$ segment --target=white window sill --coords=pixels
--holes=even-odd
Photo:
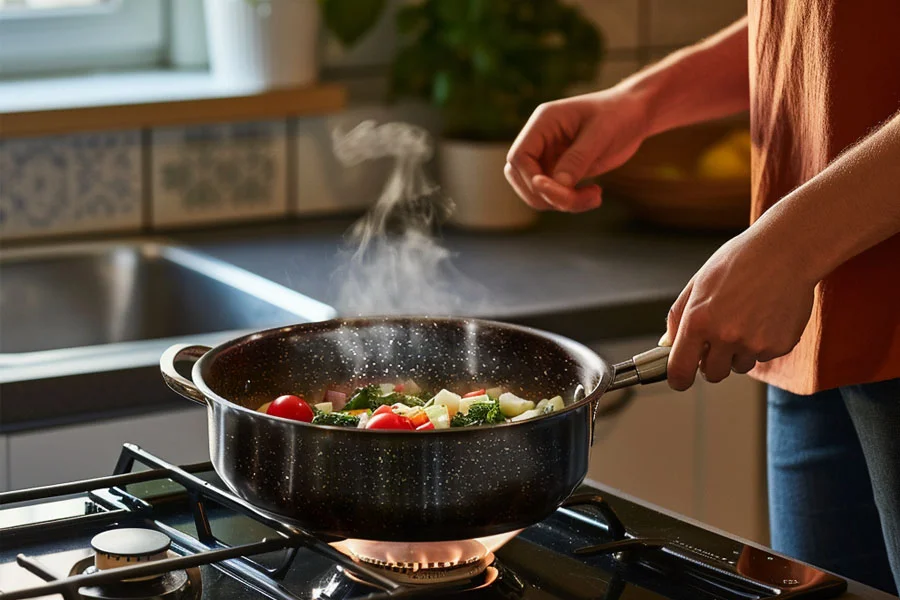
[[[161,70],[83,75],[49,78],[0,81],[0,113],[23,112],[136,104],[232,97],[248,95],[263,91],[253,88],[226,87],[216,82],[208,71],[183,71]]]
[[[331,113],[344,108],[346,100],[345,86],[332,83],[322,83],[299,87],[268,90],[255,87],[222,86],[207,72],[163,71],[138,72],[90,75],[15,81],[0,81],[0,137],[13,137],[60,134],[70,132],[149,127],[235,120],[247,120]]]

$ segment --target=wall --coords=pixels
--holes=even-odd
[[[392,19],[387,14],[376,29],[349,52],[327,37],[323,41],[323,76],[347,82],[354,107],[335,116],[97,133],[0,141],[0,241],[89,233],[136,232],[310,214],[358,210],[375,200],[386,172],[382,163],[344,169],[331,157],[330,131],[336,126],[351,126],[368,117],[380,120],[403,119],[437,131],[438,123],[431,111],[415,105],[383,106],[384,82],[395,39]],[[704,37],[739,17],[746,10],[743,0],[577,0],[584,10],[605,32],[608,54],[593,88],[606,87],[678,47]]]

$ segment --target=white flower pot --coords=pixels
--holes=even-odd
[[[316,81],[318,74],[317,48],[320,17],[316,0],[205,0],[205,9],[210,66],[216,81],[229,87],[265,89],[306,85]]]
[[[502,143],[485,143],[443,139],[440,146],[439,167],[441,184],[454,203],[455,208],[450,219],[452,223],[464,228],[492,230],[524,228],[533,224],[538,216],[538,212],[526,205],[517,195],[506,180],[503,172],[509,145]]]

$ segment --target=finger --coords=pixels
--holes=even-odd
[[[757,361],[751,354],[741,353],[737,353],[732,360],[732,369],[735,373],[744,374],[748,372],[754,368]]]
[[[699,364],[705,350],[705,340],[698,330],[690,326],[690,321],[683,319],[676,334],[668,362],[668,381],[671,388],[678,391],[683,391],[689,388],[694,382]]]
[[[725,344],[715,344],[710,347],[700,361],[700,369],[705,379],[712,383],[717,383],[725,379],[731,372],[733,362],[734,354],[733,348]]]
[[[504,169],[504,174],[507,180],[522,200],[531,207],[538,210],[548,210],[554,208],[544,200],[527,186],[517,170],[507,163]]]
[[[536,198],[540,201],[539,192],[534,187],[532,181],[536,176],[543,175],[543,170],[537,159],[530,155],[525,153],[515,154],[510,153],[508,157],[508,164],[518,173],[520,184],[532,194]]]
[[[539,107],[533,113],[512,144],[507,154],[507,162],[518,171],[527,188],[532,191],[531,181],[536,175],[545,174],[543,168],[539,162],[546,150],[546,142],[541,132],[541,120],[547,121],[547,107]]]
[[[691,295],[693,289],[694,279],[692,278],[687,284],[671,307],[667,315],[667,330],[663,339],[667,341],[670,346],[674,341],[679,328],[686,304]]]
[[[589,169],[597,157],[597,141],[589,131],[582,129],[571,144],[562,154],[553,168],[552,179],[563,187],[572,188],[581,180],[588,176]]]
[[[588,211],[600,206],[602,202],[602,195],[600,187],[596,185],[591,185],[580,188],[568,188],[545,176],[539,175],[532,179],[534,190],[555,208],[562,211],[575,213]]]

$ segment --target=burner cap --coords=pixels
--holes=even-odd
[[[122,528],[105,531],[97,535],[90,542],[95,551],[101,553],[120,556],[139,557],[155,555],[168,550],[171,540],[164,534],[156,530],[136,528]]]
[[[147,562],[164,558],[172,541],[164,534],[156,530],[136,528],[120,528],[103,532],[97,535],[91,540],[91,544],[96,553],[96,567],[101,570],[132,563]]]

